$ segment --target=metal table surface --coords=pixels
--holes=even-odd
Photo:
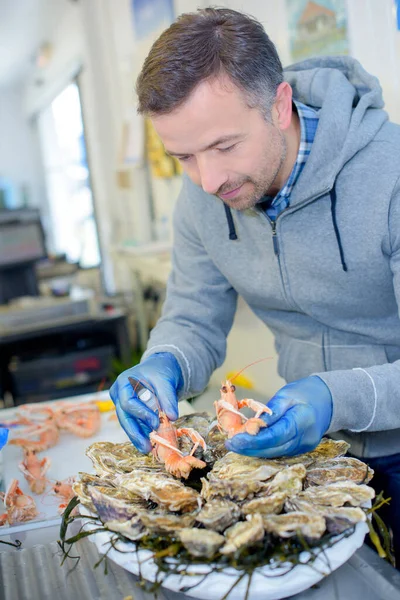
[[[51,531],[49,527],[48,534],[49,542],[31,546],[24,541],[25,548],[18,550],[8,546],[3,546],[4,550],[0,551],[0,600],[71,600],[148,600],[155,595],[144,592],[138,583],[138,578],[111,561],[107,561],[108,571],[105,575],[103,564],[94,569],[94,565],[100,559],[95,544],[84,538],[74,546],[72,554],[81,556],[79,561],[67,559],[61,567],[61,554],[56,541],[58,528]],[[400,573],[380,558],[368,547],[364,545],[341,567],[315,586],[292,597],[298,600],[353,600],[360,597],[364,600],[400,600]],[[157,595],[158,600],[186,600],[188,596],[161,588]],[[234,600],[236,595],[232,593],[229,599]],[[29,531],[30,536],[34,536],[34,531]]]

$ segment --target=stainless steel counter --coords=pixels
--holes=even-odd
[[[61,554],[56,542],[58,526],[46,531],[50,542],[17,550],[8,546],[0,547],[0,600],[148,600],[155,595],[143,592],[136,577],[109,560],[107,561],[108,573],[104,573],[103,562],[94,570],[94,564],[100,559],[95,545],[87,539],[82,540],[74,546],[72,554],[81,556],[79,561],[68,559],[61,567]],[[297,600],[400,600],[400,573],[377,556],[371,549],[364,545],[340,568],[317,585],[293,597]],[[162,588],[157,596],[161,600],[184,600],[190,597]],[[34,540],[34,531],[30,531],[29,547]],[[234,600],[236,596],[233,592],[229,599]]]

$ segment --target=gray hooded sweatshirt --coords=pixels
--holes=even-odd
[[[350,57],[321,57],[290,66],[285,72],[285,78],[292,86],[295,99],[319,110],[319,124],[309,158],[291,194],[290,206],[279,215],[274,226],[260,207],[243,211],[230,210],[217,198],[206,193],[186,178],[175,209],[173,263],[162,316],[151,334],[145,356],[164,351],[174,353],[185,377],[181,397],[196,395],[204,389],[213,371],[223,363],[226,351],[226,338],[232,325],[239,293],[253,311],[274,333],[279,360],[278,371],[287,383],[317,373],[329,387],[333,400],[333,415],[329,432],[351,442],[351,452],[359,456],[382,456],[400,453],[400,126],[390,123],[384,110],[380,84]]]

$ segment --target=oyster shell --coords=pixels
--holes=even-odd
[[[261,497],[257,497],[252,500],[248,501],[241,505],[241,509],[244,515],[258,513],[263,515],[270,514],[279,514],[282,510],[285,500],[287,496],[285,492],[277,492],[267,496]]]
[[[232,452],[228,452],[224,457],[220,459],[215,463],[212,471],[213,475],[221,479],[233,479],[238,478],[245,482],[249,479],[259,481],[264,481],[269,479],[279,471],[283,469],[282,465],[276,463],[276,461],[260,458],[245,456]]]
[[[263,539],[265,533],[262,516],[258,514],[247,515],[246,521],[239,522],[225,531],[226,544],[220,549],[220,554],[231,554],[240,548],[247,546]]]
[[[178,515],[154,510],[152,511],[140,511],[138,514],[138,518],[142,523],[150,532],[163,534],[166,533],[173,533],[183,528],[189,528],[195,523],[195,516],[192,514]]]
[[[96,511],[89,493],[91,489],[98,487],[101,491],[105,488],[116,491],[117,489],[110,480],[101,477],[97,475],[93,475],[81,472],[79,474],[80,479],[76,481],[72,484],[72,488],[82,504],[94,513]]]
[[[285,504],[285,510],[288,511],[287,514],[293,514],[298,511],[309,514],[312,519],[319,515],[325,519],[327,532],[338,534],[348,529],[361,521],[365,521],[366,517],[365,513],[360,507],[345,507],[347,506],[338,507],[319,505],[298,497],[294,497],[289,499]]]
[[[143,537],[149,533],[143,524],[140,518],[135,516],[130,519],[126,521],[119,521],[115,520],[109,521],[106,524],[107,529],[116,532],[120,533],[129,539],[133,541],[139,540]]]
[[[258,481],[253,480],[242,481],[236,478],[227,479],[221,479],[212,475],[212,473],[208,473],[208,478],[201,478],[202,483],[201,496],[207,503],[214,498],[223,498],[238,502],[245,500],[247,498],[253,498],[255,494],[263,488],[263,483]]]
[[[294,464],[296,465],[289,466],[282,469],[269,481],[263,484],[261,490],[258,495],[260,496],[271,495],[282,491],[287,497],[298,494],[303,489],[303,482],[306,475],[306,469],[303,464]]]
[[[222,532],[237,521],[238,521],[241,515],[241,509],[232,501],[220,498],[215,498],[206,503],[197,515],[196,520],[204,525],[207,529],[211,529],[218,532]]]
[[[308,467],[321,461],[325,461],[329,459],[344,456],[350,447],[348,443],[342,440],[335,440],[328,438],[322,438],[322,439],[318,446],[313,450],[309,452],[292,457],[285,457],[274,459],[275,461],[289,466],[295,464],[301,463]]]
[[[110,521],[125,521],[136,515],[139,509],[147,508],[147,502],[124,489],[118,488],[90,487],[88,492],[96,511],[103,523]]]
[[[339,481],[325,486],[310,487],[298,494],[298,498],[308,501],[315,504],[338,507],[347,504],[354,506],[359,506],[371,500],[375,497],[375,490],[371,487],[361,484],[359,485],[351,481]]]
[[[123,487],[146,500],[151,500],[162,507],[172,512],[182,511],[183,512],[189,512],[199,507],[201,503],[200,495],[193,489],[185,485],[180,481],[165,473],[161,474],[154,474],[141,471],[137,471],[126,475],[119,475],[117,479],[118,485]]]
[[[317,539],[321,537],[325,531],[326,527],[325,519],[322,515],[313,513],[296,511],[284,514],[263,516],[263,524],[266,531],[284,538],[288,538],[293,536],[300,532],[303,537],[310,539]]]
[[[374,471],[365,463],[355,458],[349,457],[338,457],[326,461],[320,462],[307,470],[306,483],[308,486],[317,485],[324,485],[340,481],[353,481],[358,484],[367,484],[372,478]]]
[[[103,476],[109,474],[113,476],[120,474],[129,473],[137,469],[148,470],[151,472],[165,472],[163,465],[156,461],[152,454],[143,454],[136,449],[131,442],[127,442],[116,444],[109,442],[96,442],[87,448],[86,454],[91,460],[98,475]]]
[[[355,507],[339,507],[330,509],[325,516],[327,529],[329,533],[339,534],[360,522],[366,522],[366,514],[361,508]]]
[[[212,558],[219,548],[225,543],[225,537],[213,531],[194,528],[183,528],[178,534],[181,541],[184,546],[193,556],[198,557]]]

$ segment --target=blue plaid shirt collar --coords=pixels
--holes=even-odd
[[[289,206],[291,192],[299,177],[304,167],[311,150],[312,145],[315,137],[319,119],[317,112],[313,109],[297,101],[294,101],[300,121],[300,144],[296,162],[284,186],[274,198],[265,196],[262,200],[267,214],[271,220],[275,220],[279,213]]]

